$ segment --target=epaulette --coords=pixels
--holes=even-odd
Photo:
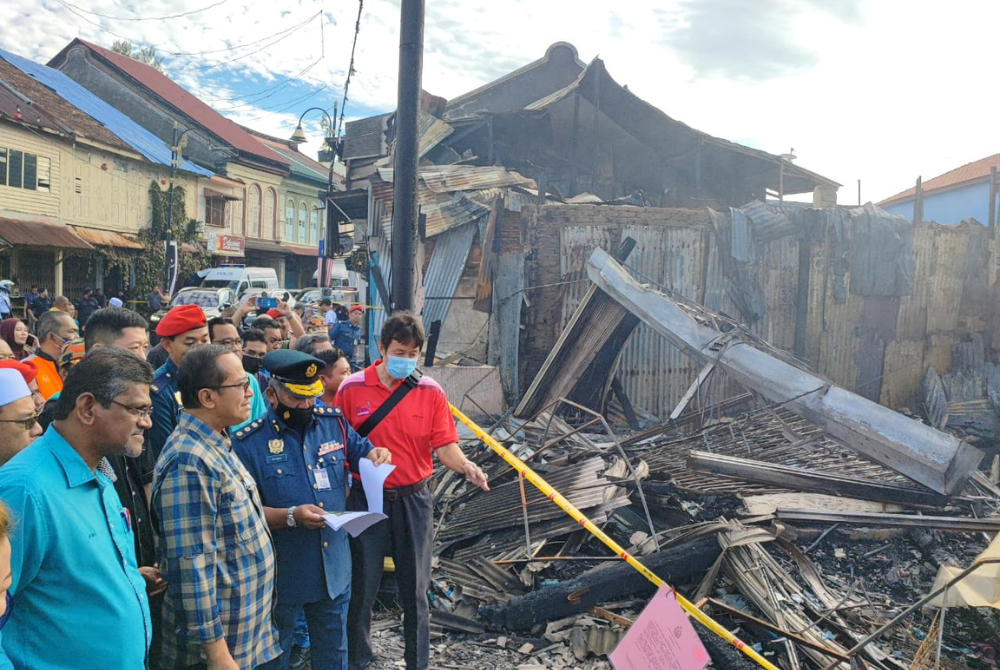
[[[265,423],[262,419],[258,419],[240,429],[235,432],[235,436],[239,438],[247,437],[264,425]]]
[[[325,416],[339,416],[343,413],[339,407],[315,406],[314,411],[314,415]]]

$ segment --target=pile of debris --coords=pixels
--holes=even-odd
[[[996,475],[978,469],[990,461],[971,442],[941,431],[957,425],[949,421],[960,380],[928,374],[934,411],[928,425],[889,410],[827,382],[737,328],[720,327],[726,320],[632,282],[606,253],[596,251],[589,269],[595,288],[582,307],[610,299],[707,366],[695,385],[723,376],[712,394],[693,391],[671,420],[641,433],[617,424],[566,396],[581,395],[568,383],[555,400],[536,384],[534,412],[529,418],[498,417],[489,432],[654,573],[780,668],[931,668],[939,654],[948,668],[995,668],[1000,651],[1000,615],[991,608],[948,609],[942,621],[921,608],[941,568],[970,566],[1000,529],[1000,492]],[[439,638],[434,667],[461,668],[608,667],[602,659],[615,647],[655,591],[654,585],[603,545],[472,436],[462,446],[489,473],[492,490],[485,494],[442,468],[431,485],[437,510],[435,574],[432,583],[432,625]],[[588,385],[611,386],[586,367],[584,351],[571,360],[556,350],[542,374],[571,370]],[[732,647],[699,626],[699,631],[717,667],[755,667]],[[992,403],[991,369],[980,365],[983,381],[970,384]],[[395,632],[390,623],[379,639],[389,659]],[[457,635],[468,645],[447,645]]]

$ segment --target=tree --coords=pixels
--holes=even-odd
[[[163,61],[157,56],[155,47],[147,46],[137,50],[133,48],[131,42],[124,40],[118,40],[113,43],[111,50],[112,51],[152,67],[163,74],[164,70]]]
[[[165,239],[170,238],[182,245],[186,243],[195,248],[201,248],[199,231],[202,222],[187,218],[185,204],[185,189],[175,184],[173,191],[174,203],[172,221],[166,221],[169,208],[170,191],[162,189],[154,179],[149,186],[152,215],[150,226],[141,230],[138,237],[145,250],[137,259],[136,276],[136,296],[144,296],[151,292],[156,285],[164,283],[165,265]],[[192,274],[210,265],[211,256],[205,252],[180,252],[179,257],[178,279],[180,283]]]

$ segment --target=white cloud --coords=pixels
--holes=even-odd
[[[542,56],[553,41],[574,43],[585,62],[600,54],[613,78],[672,116],[702,130],[778,153],[794,147],[800,164],[845,184],[840,201],[854,202],[859,178],[865,199],[881,199],[910,186],[919,173],[927,178],[1000,150],[991,139],[992,27],[1000,16],[1000,4],[962,0],[927,8],[904,0],[765,0],[749,3],[726,0],[634,0],[624,3],[572,0],[527,1],[439,0],[428,4],[425,31],[424,89],[451,98]],[[344,0],[290,0],[283,2],[232,0],[182,19],[135,22],[105,19],[62,4],[112,16],[163,16],[207,7],[213,0],[7,0],[0,21],[0,47],[43,62],[77,36],[108,46],[118,37],[156,46],[162,55],[231,49],[194,57],[168,58],[169,73],[179,82],[237,120],[277,136],[289,136],[300,113],[314,104],[329,109],[340,99],[353,37],[357,4]],[[347,115],[392,109],[396,96],[399,0],[366,0]],[[321,13],[323,17],[309,22],[284,39],[261,40]],[[305,126],[310,137],[319,137],[318,113],[309,113]],[[282,85],[320,58],[325,57],[293,83]],[[198,69],[238,57],[236,61],[210,70]]]

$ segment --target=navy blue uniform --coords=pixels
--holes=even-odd
[[[340,321],[329,331],[329,335],[334,346],[344,352],[349,362],[353,362],[355,359],[357,347],[360,341],[362,333],[362,329],[360,325],[356,326],[347,321]]]
[[[153,425],[147,432],[147,443],[144,452],[150,462],[154,465],[168,438],[178,423],[182,409],[177,382],[177,367],[169,357],[164,364],[156,372],[150,391],[153,407],[151,419]],[[144,484],[151,481],[152,468],[149,472],[144,474]]]
[[[234,451],[257,482],[263,506],[285,509],[296,505],[313,504],[331,512],[346,511],[346,480],[345,459],[356,472],[359,459],[367,455],[372,448],[371,443],[358,435],[345,420],[339,408],[317,407],[303,437],[286,426],[270,407],[265,416],[232,434]],[[346,616],[350,599],[351,573],[350,553],[347,531],[287,527],[273,530],[273,542],[277,558],[277,603],[273,616],[284,652],[276,668],[287,668],[295,620],[298,612],[304,608],[309,625],[313,668],[347,668]],[[317,477],[316,472],[326,472],[325,478]]]

